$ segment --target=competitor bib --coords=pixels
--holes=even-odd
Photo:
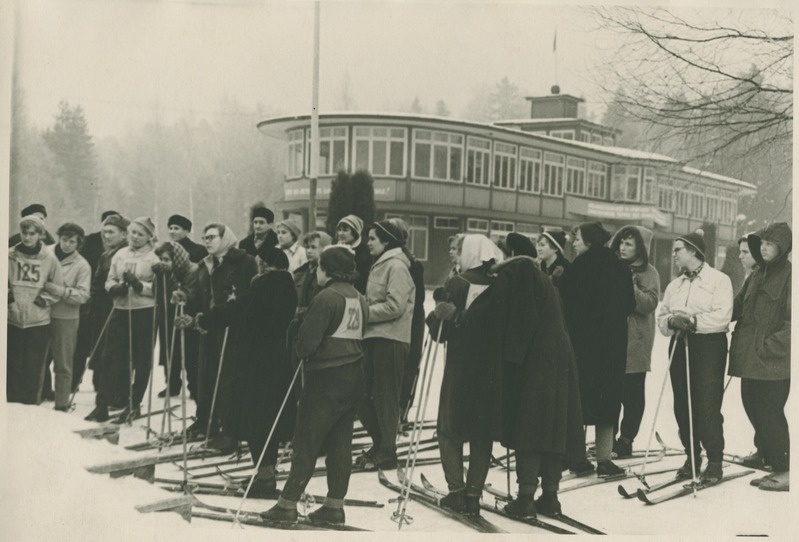
[[[358,297],[352,298],[344,297],[345,301],[345,306],[344,315],[339,326],[331,336],[332,338],[361,340],[363,335],[363,319],[362,308]]]

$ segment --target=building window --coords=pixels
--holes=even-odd
[[[489,177],[491,165],[491,141],[472,137],[467,137],[467,151],[466,182],[470,184],[475,184],[488,186],[490,183]]]
[[[691,202],[689,198],[688,185],[683,184],[675,187],[675,213],[677,216],[686,217],[690,216],[690,206]]]
[[[426,130],[414,130],[414,177],[460,182],[462,177],[463,136],[456,134]]]
[[[505,239],[509,233],[514,231],[514,226],[513,222],[501,221],[495,221],[491,220],[491,229],[489,235],[492,241],[497,242],[501,239]]]
[[[359,170],[364,169],[376,176],[397,176],[401,177],[405,175],[405,150],[406,130],[401,128],[373,127],[359,126],[354,128],[354,169]]]
[[[319,175],[334,175],[340,170],[347,169],[347,164],[346,160],[347,152],[347,127],[327,127],[325,128],[320,128],[320,136],[319,171]],[[308,137],[306,170],[310,172],[311,143],[310,140],[310,131],[307,131]]]
[[[586,161],[582,159],[568,158],[567,161],[567,173],[566,192],[572,194],[583,195],[585,190]]]
[[[719,190],[708,188],[706,192],[705,217],[709,222],[716,222],[719,218]]]
[[[428,257],[428,217],[412,215],[408,217],[407,223],[409,229],[408,248],[417,260],[426,261]]]
[[[704,215],[704,192],[702,187],[693,184],[691,188],[690,195],[691,206],[689,216],[696,219],[703,219]]]
[[[287,170],[288,178],[298,178],[303,176],[303,156],[304,134],[304,130],[294,130],[288,133],[288,165]]]
[[[548,134],[552,137],[568,140],[575,140],[575,130],[553,130]]]
[[[603,144],[606,146],[614,146],[614,141],[613,137],[603,137]]]
[[[470,232],[483,233],[488,233],[489,228],[489,224],[488,220],[481,219],[469,218],[467,220],[467,224],[466,231]]]
[[[674,189],[671,187],[665,186],[658,186],[658,208],[665,211],[673,211],[674,207]]]
[[[720,191],[720,222],[726,225],[730,225],[734,224],[736,216],[736,199],[734,193],[726,191]]]
[[[516,146],[495,142],[494,145],[494,174],[493,183],[496,187],[515,190],[516,184],[516,154],[517,150]]]
[[[538,237],[540,233],[540,227],[536,225],[532,224],[522,223],[517,223],[515,231],[520,234],[526,236],[534,242]]]
[[[604,164],[596,162],[589,162],[588,168],[588,172],[585,195],[589,197],[604,199],[605,197],[607,178],[607,166]]]
[[[580,134],[580,140],[584,142],[589,142],[589,144],[591,140],[591,136],[590,132],[585,131],[581,131]]]
[[[591,143],[593,144],[602,145],[603,141],[602,135],[598,134],[593,134],[592,132],[591,137]]]
[[[641,166],[613,166],[613,177],[611,189],[611,199],[617,201],[628,201],[635,202],[640,201],[640,184]]]
[[[544,154],[544,172],[542,193],[550,195],[559,196],[563,196],[563,184],[564,164],[565,160],[564,156],[546,152]]]
[[[541,181],[541,151],[523,147],[520,150],[520,170],[519,189],[526,192],[539,193]]]
[[[447,229],[460,230],[460,226],[461,222],[459,218],[455,217],[434,217],[434,229]]]
[[[656,182],[655,169],[646,166],[643,170],[642,193],[643,197],[642,202],[647,203],[654,204],[657,192],[656,191]]]

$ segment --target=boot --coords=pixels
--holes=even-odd
[[[373,447],[362,453],[355,459],[353,466],[360,469],[364,469],[369,466],[374,465],[375,461],[375,455],[378,451]]]
[[[307,515],[308,519],[311,523],[318,524],[345,524],[345,513],[343,508],[334,508],[324,505],[323,506]]]
[[[469,516],[475,517],[480,516],[480,495],[470,495],[466,494],[464,498],[464,508],[463,513]]]
[[[761,483],[758,488],[762,490],[768,491],[789,492],[789,486],[790,480],[789,471],[785,471],[771,474],[769,478]]]
[[[251,486],[249,495],[256,498],[274,498],[278,497],[276,478],[274,466],[268,465],[260,468]]]
[[[105,406],[97,406],[91,413],[84,418],[86,421],[105,422],[109,420],[110,418],[108,410]]]
[[[722,479],[723,475],[722,466],[722,461],[709,461],[705,469],[700,476],[700,480],[704,483],[713,483],[717,482]]]
[[[238,441],[223,433],[219,433],[208,441],[208,447],[217,450],[223,454],[229,454],[234,452],[238,447]]]
[[[577,476],[585,476],[590,474],[594,472],[595,467],[591,462],[585,459],[575,463],[568,465],[568,469]]]
[[[766,475],[761,477],[750,480],[750,485],[755,487],[759,487],[762,483],[772,478],[773,474],[774,473],[770,473]]]
[[[439,504],[441,506],[460,513],[463,513],[465,508],[465,489],[460,489],[449,493],[444,497],[440,499]]]
[[[596,472],[598,477],[602,478],[606,478],[624,475],[625,471],[619,467],[610,460],[600,461],[597,466]]]
[[[557,496],[557,492],[544,490],[541,496],[535,501],[536,509],[546,516],[554,517],[562,514],[561,505]]]
[[[116,397],[111,402],[108,408],[111,410],[121,410],[127,408],[128,404],[127,399],[128,398]]]
[[[536,506],[532,495],[523,495],[519,494],[516,499],[505,505],[503,509],[509,516],[517,518],[537,518]]]
[[[619,437],[614,443],[612,453],[612,457],[617,458],[627,458],[632,456],[632,440],[628,439],[624,437]]]
[[[131,422],[140,416],[140,406],[133,406],[133,410],[131,410],[127,407],[114,419],[112,423],[120,425]]]
[[[165,389],[161,391],[157,394],[158,398],[165,398],[168,390],[165,387]],[[180,393],[179,389],[178,391],[171,390],[170,393],[170,397],[175,397],[179,395]]]
[[[688,457],[683,465],[677,471],[675,477],[678,480],[688,480],[692,479],[693,475],[690,457]],[[696,471],[699,472],[701,467],[702,461],[701,457],[697,456]]]
[[[760,469],[764,469],[766,465],[765,461],[763,457],[758,450],[741,459],[741,464],[746,467]]]
[[[298,520],[298,514],[296,508],[292,509],[281,507],[278,503],[275,506],[260,514],[263,519],[269,521],[291,523],[296,523]]]
[[[207,427],[207,422],[198,419],[189,426],[186,430],[188,440],[198,440],[204,438]]]

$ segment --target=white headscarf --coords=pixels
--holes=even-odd
[[[230,228],[222,224],[219,225],[224,227],[224,232],[222,233],[219,246],[215,253],[209,256],[221,258],[227,253],[230,248],[235,247],[239,240]]]
[[[489,239],[484,234],[465,234],[463,238],[460,259],[460,270],[465,271],[477,267],[488,261],[493,260],[497,263],[504,261],[504,255],[500,249]]]

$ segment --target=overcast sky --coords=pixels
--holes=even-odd
[[[155,110],[166,123],[191,112],[199,118],[219,111],[222,96],[232,97],[248,108],[258,102],[283,113],[306,113],[310,110],[313,25],[313,2],[96,0],[25,0],[17,3],[16,60],[29,118],[41,128],[50,124],[61,99],[84,107],[92,132],[98,136],[120,134],[128,127],[154,118]],[[556,28],[559,82],[563,92],[586,97],[588,108],[598,112],[602,105],[590,72],[618,43],[618,37],[595,31],[592,19],[577,6],[549,7],[531,2],[324,2],[321,17],[321,111],[335,109],[347,75],[352,95],[359,110],[394,110],[408,106],[416,95],[429,110],[442,98],[456,117],[480,85],[492,85],[505,76],[522,89],[545,95],[555,80],[553,41]]]

